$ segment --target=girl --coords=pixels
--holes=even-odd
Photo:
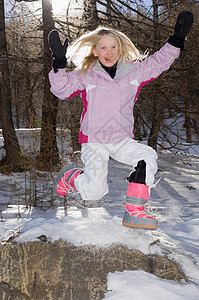
[[[150,187],[152,187],[157,169],[157,154],[151,147],[137,143],[134,139],[134,128],[133,107],[142,86],[158,77],[164,71],[168,69],[180,53],[180,49],[184,49],[184,40],[193,22],[193,16],[190,12],[184,11],[178,17],[174,33],[161,50],[140,62],[143,57],[126,35],[114,29],[100,28],[82,36],[72,45],[70,58],[76,57],[83,49],[88,51],[82,57],[81,64],[78,69],[68,73],[65,71],[66,63],[66,52],[68,40],[62,45],[57,30],[52,31],[49,36],[49,43],[54,56],[53,67],[49,75],[52,93],[63,100],[70,98],[77,94],[81,95],[84,107],[81,118],[81,125],[79,135],[79,143],[81,143],[81,158],[84,164],[84,171],[73,165],[68,165],[63,168],[56,179],[54,186],[55,193],[62,197],[70,191],[74,190],[79,192],[83,200],[98,200],[108,193],[107,177],[108,169],[108,162],[110,157],[122,163],[132,166],[133,170],[128,179],[129,183],[127,193],[123,222],[124,226],[154,229],[158,227],[156,219],[147,214],[145,205],[149,197]]]

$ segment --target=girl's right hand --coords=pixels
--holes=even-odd
[[[56,73],[60,67],[60,69],[62,69],[66,67],[66,52],[68,45],[68,38],[65,39],[64,45],[62,45],[59,35],[58,31],[56,30],[54,30],[50,32],[49,37],[49,44],[51,49],[53,53],[53,68]]]

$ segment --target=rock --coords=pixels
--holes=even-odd
[[[7,244],[0,246],[0,283],[1,287],[0,294],[0,299],[5,300],[29,299],[34,300],[43,300],[47,299],[58,300],[95,300],[102,299],[107,289],[106,283],[108,273],[111,272],[127,270],[144,270],[162,278],[177,280],[185,279],[178,269],[173,263],[162,257],[154,256],[148,256],[137,250],[129,250],[126,246],[117,244],[107,248],[92,246],[75,246],[65,241],[60,240],[53,243],[45,243],[38,241],[19,244]]]

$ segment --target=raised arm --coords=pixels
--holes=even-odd
[[[49,75],[49,79],[51,87],[50,89],[53,94],[59,98],[63,100],[67,98],[71,97],[78,93],[79,95],[83,89],[84,91],[84,87],[82,83],[82,78],[79,76],[77,71],[73,71],[68,73],[65,71],[66,63],[66,52],[68,44],[68,40],[66,37],[64,44],[61,43],[58,31],[54,30],[50,32],[49,37],[49,44],[52,51],[53,60],[52,65],[53,69],[50,71]]]
[[[150,56],[139,65],[140,75],[140,80],[138,79],[139,83],[144,82],[146,83],[156,78],[163,72],[168,69],[174,61],[180,54],[180,50],[184,50],[184,44],[186,36],[190,29],[193,23],[193,13],[186,11],[182,11],[178,16],[176,24],[174,30],[174,34],[169,38],[167,43],[157,52]]]

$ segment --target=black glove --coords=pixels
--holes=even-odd
[[[52,65],[55,72],[59,71],[58,70],[58,69],[62,69],[66,67],[66,52],[68,44],[68,39],[66,38],[63,46],[60,40],[59,34],[57,30],[54,30],[50,32],[49,37],[49,44],[51,49],[53,53],[52,55],[53,57],[53,63]]]
[[[178,15],[176,24],[174,30],[174,34],[168,39],[168,43],[182,50],[184,50],[184,44],[185,38],[187,34],[191,28],[192,25],[194,20],[194,17],[192,13],[188,11],[183,11]]]

